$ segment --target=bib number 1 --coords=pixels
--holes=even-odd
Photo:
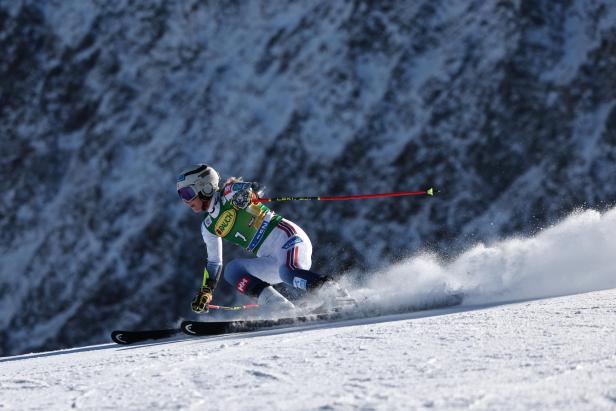
[[[245,242],[247,241],[246,237],[239,232],[236,232],[235,235],[236,238],[240,238]]]

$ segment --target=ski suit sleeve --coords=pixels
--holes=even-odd
[[[214,235],[208,231],[202,222],[201,229],[202,236],[206,246],[207,256],[207,261],[203,276],[203,282],[202,286],[206,286],[213,290],[215,289],[221,274],[223,265],[222,254],[222,239]]]

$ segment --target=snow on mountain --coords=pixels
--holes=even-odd
[[[296,328],[196,339],[182,337],[172,341],[127,347],[108,344],[39,354],[1,358],[0,408],[22,410],[103,409],[326,410],[374,409],[407,410],[443,409],[512,410],[616,410],[616,293],[615,289],[558,298],[492,305],[476,305],[378,318],[301,326]]]
[[[569,266],[554,260],[544,264],[533,252],[533,240],[498,243],[499,239],[520,235],[529,238],[579,208],[607,211],[616,200],[616,94],[616,9],[610,0],[555,2],[418,1],[414,2],[316,1],[173,2],[0,0],[0,139],[0,352],[4,355],[102,342],[113,327],[155,327],[189,314],[189,301],[197,285],[205,257],[198,230],[199,219],[181,206],[174,191],[175,172],[187,164],[202,161],[212,163],[224,176],[239,175],[265,183],[271,195],[353,194],[438,187],[441,195],[431,200],[405,199],[327,204],[284,204],[275,209],[304,227],[316,243],[314,268],[337,276],[350,270],[363,280],[418,251],[439,257],[412,258],[410,265],[425,264],[434,270],[424,274],[442,284],[440,270],[456,277],[470,272],[469,292],[487,295],[484,279],[502,276],[494,292],[505,294],[522,279],[517,270],[543,278]],[[215,298],[227,302],[230,294],[223,284]],[[594,265],[579,265],[582,273],[603,272]],[[524,260],[499,258],[516,250]],[[529,261],[547,270],[527,271]],[[487,260],[495,270],[472,263]],[[227,259],[241,254],[228,247]],[[559,245],[577,251],[575,244]],[[539,290],[555,291],[539,283]]]

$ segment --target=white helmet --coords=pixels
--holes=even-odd
[[[198,196],[203,200],[211,196],[219,189],[220,177],[217,171],[213,168],[205,164],[199,164],[189,167],[181,171],[177,178],[177,183],[176,185],[179,196],[185,201],[190,201]]]

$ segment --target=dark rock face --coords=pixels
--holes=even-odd
[[[0,149],[0,250],[0,347],[2,355],[102,342],[111,328],[160,326],[187,314],[192,291],[198,286],[205,257],[197,218],[180,203],[174,191],[175,172],[187,164],[205,160],[226,176],[239,175],[265,183],[269,195],[328,195],[423,189],[433,185],[442,191],[435,199],[387,199],[358,202],[281,204],[274,209],[303,226],[315,242],[315,269],[337,275],[350,268],[370,269],[425,247],[451,256],[474,243],[516,233],[530,234],[578,207],[606,208],[616,199],[616,13],[610,1],[422,2],[319,1],[309,2],[124,2],[35,2],[0,2]],[[223,284],[216,297],[228,302],[232,292]],[[243,253],[226,248],[227,260]]]

